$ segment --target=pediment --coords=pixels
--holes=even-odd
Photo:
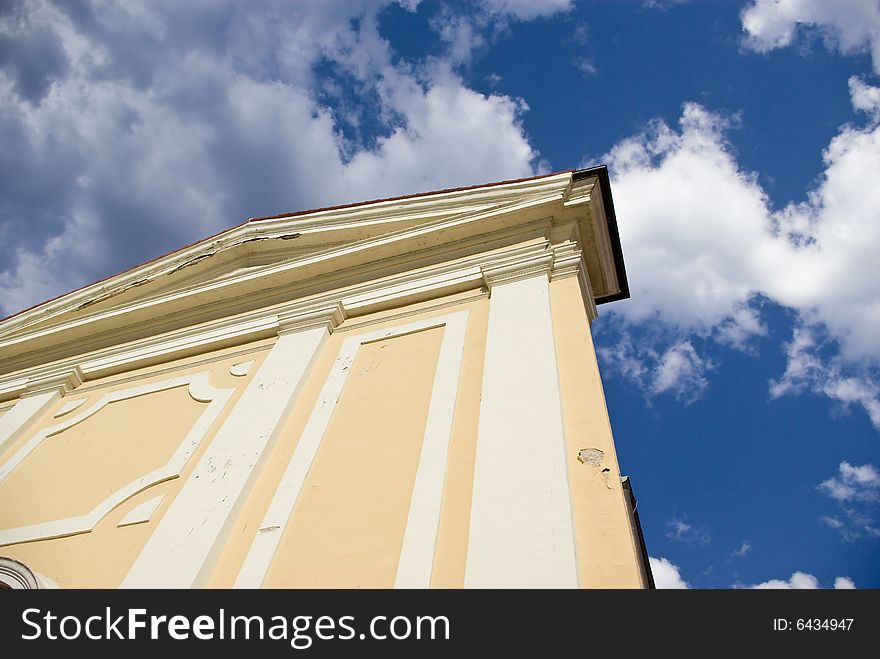
[[[251,220],[222,233],[92,285],[77,290],[0,322],[0,351],[8,355],[30,353],[81,336],[101,336],[116,332],[122,340],[139,325],[160,331],[174,323],[194,323],[207,318],[207,312],[228,315],[247,311],[249,305],[270,305],[283,296],[300,299],[350,284],[377,278],[492,249],[528,235],[527,228],[539,220],[545,224],[575,218],[581,225],[590,278],[599,295],[618,292],[601,199],[592,193],[597,177],[575,181],[572,171],[525,180]]]

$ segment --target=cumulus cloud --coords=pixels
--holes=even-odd
[[[700,546],[705,546],[709,544],[711,539],[708,529],[704,526],[695,526],[687,522],[681,518],[675,518],[666,521],[666,525],[669,529],[666,535],[667,538],[689,544],[694,544]]]
[[[839,464],[838,474],[818,484],[817,489],[828,496],[838,504],[838,512],[833,515],[824,515],[819,518],[820,523],[838,532],[844,541],[852,542],[865,537],[872,538],[880,538],[880,529],[875,521],[876,506],[880,501],[880,471],[872,464],[856,466],[844,461]]]
[[[856,587],[852,579],[845,577],[836,577],[834,584],[834,589],[855,589]]]
[[[480,4],[492,13],[507,14],[522,20],[530,20],[540,17],[547,17],[562,12],[568,11],[573,6],[573,0],[484,0]]]
[[[736,549],[731,553],[731,557],[738,558],[744,558],[750,553],[752,548],[752,544],[748,540],[744,540],[737,549]]]
[[[617,214],[627,221],[619,223],[633,299],[611,308],[621,342],[603,355],[610,367],[639,383],[649,393],[672,393],[687,401],[699,396],[707,385],[705,374],[716,366],[706,355],[706,346],[725,345],[747,350],[752,339],[766,333],[759,307],[767,299],[795,311],[796,329],[787,349],[788,367],[771,385],[772,397],[807,391],[823,395],[843,406],[861,406],[880,429],[880,302],[875,291],[880,275],[880,188],[874,179],[880,168],[880,131],[875,110],[879,90],[856,78],[849,81],[853,105],[869,115],[865,125],[844,125],[824,153],[825,170],[806,200],[774,212],[755,174],[742,169],[726,136],[736,118],[724,117],[692,102],[684,105],[678,128],[654,120],[643,132],[618,143],[604,158],[610,164]],[[654,341],[627,348],[627,328],[647,329]]]
[[[827,48],[846,54],[867,52],[871,54],[876,72],[880,73],[880,4],[869,0],[836,0],[832,3],[825,0],[755,0],[741,13],[742,25],[746,35],[746,45],[760,53],[791,45],[796,39],[800,31],[808,29],[818,30]]]
[[[378,29],[378,16],[391,0],[335,0],[318,3],[227,0],[209,3],[133,2],[120,4],[27,2],[7,4],[0,13],[0,217],[0,314],[10,313],[238,223],[247,217],[534,174],[537,158],[520,121],[528,106],[520,99],[474,92],[456,74],[452,57],[413,62],[400,60]],[[525,19],[530,12],[513,2],[508,10]],[[401,2],[410,10],[418,3]]]
[[[818,579],[813,575],[798,571],[796,570],[788,580],[771,580],[749,587],[755,589],[816,589],[820,588]],[[853,581],[847,577],[836,577],[834,584],[834,589],[854,589],[855,585]]]
[[[649,561],[656,588],[659,589],[685,589],[689,588],[688,583],[681,576],[679,567],[664,558],[649,557]]]
[[[828,479],[819,484],[818,489],[838,502],[857,501],[870,501],[875,502],[880,500],[880,472],[877,468],[870,464],[854,466],[845,461],[840,463],[837,476]]]

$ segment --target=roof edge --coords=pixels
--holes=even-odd
[[[608,230],[614,264],[620,290],[616,293],[596,298],[596,304],[602,304],[630,298],[630,291],[625,266],[611,190],[607,165],[599,165],[593,167],[575,170],[572,175],[574,181],[595,177],[599,179],[603,205],[605,211]]]

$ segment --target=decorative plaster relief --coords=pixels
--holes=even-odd
[[[76,409],[84,403],[85,403],[87,399],[83,398],[81,399],[75,399],[65,402],[63,406],[54,414],[54,418],[58,418]]]
[[[155,512],[164,499],[165,495],[161,495],[143,502],[134,508],[118,523],[117,527],[123,527],[142,523],[149,522]]]
[[[445,326],[432,392],[424,438],[411,499],[407,523],[395,583],[397,588],[425,588],[429,586],[439,525],[442,493],[468,315],[466,310],[446,316],[419,321],[349,337],[344,342],[263,520],[235,583],[236,588],[260,587],[264,581],[326,431],[359,349],[362,344],[432,328]]]
[[[188,384],[188,392],[195,401],[209,403],[167,463],[161,467],[143,475],[111,493],[88,513],[36,524],[0,530],[0,546],[90,532],[113,509],[136,494],[156,484],[178,477],[189,459],[205,437],[211,425],[220,413],[235,389],[218,389],[209,385],[209,371],[196,373],[107,393],[85,410],[62,422],[39,431],[0,467],[0,483],[9,475],[45,440],[70,428],[99,412],[110,403],[140,396]]]
[[[247,375],[250,369],[255,362],[255,360],[250,360],[245,362],[235,364],[230,367],[230,373],[234,376],[238,377],[242,377]]]

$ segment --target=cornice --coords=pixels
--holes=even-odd
[[[20,396],[25,397],[55,391],[63,395],[72,390],[84,382],[85,378],[83,373],[77,365],[72,365],[57,369],[44,371],[28,377],[24,390]]]
[[[540,198],[560,199],[571,182],[571,172],[503,185],[374,203],[350,208],[334,209],[293,216],[249,221],[103,281],[84,287],[5,320],[0,325],[0,336],[5,336],[17,330],[108,298],[133,286],[138,286],[191,265],[205,258],[244,243],[275,238],[289,238],[296,234],[357,229],[374,224],[390,224],[404,219],[427,220],[429,224],[464,215],[485,213],[502,207]],[[344,253],[346,249],[375,240],[368,238],[339,248]],[[333,256],[340,250],[329,250],[320,256]]]
[[[346,311],[344,306],[340,301],[333,305],[315,309],[299,310],[278,315],[278,335],[288,334],[316,328],[326,328],[330,333],[346,319]]]
[[[576,243],[555,247],[545,239],[467,258],[454,263],[446,263],[341,289],[317,298],[295,300],[232,317],[220,319],[64,359],[45,365],[41,364],[0,377],[0,401],[13,398],[25,391],[43,391],[52,387],[67,391],[85,381],[170,360],[266,338],[275,335],[322,327],[331,332],[347,318],[357,317],[384,307],[396,306],[475,289],[489,288],[500,283],[537,275],[562,277],[584,272],[582,255]]]
[[[160,296],[138,300],[109,309],[97,311],[46,327],[38,327],[14,336],[0,337],[0,349],[29,341],[37,337],[47,337],[98,322],[125,318],[127,322],[119,323],[120,331],[129,325],[134,314],[149,312],[161,317],[172,313],[185,304],[212,299],[226,301],[234,297],[233,289],[245,285],[258,289],[270,287],[268,282],[298,277],[308,279],[306,272],[314,272],[316,268],[334,274],[341,268],[332,269],[331,264],[348,263],[349,279],[356,278],[355,270],[359,267],[374,265],[376,256],[370,262],[370,254],[394,253],[395,248],[405,254],[407,250],[402,245],[407,242],[417,244],[421,250],[428,250],[433,243],[455,242],[457,232],[464,238],[469,226],[491,217],[498,217],[533,210],[562,198],[558,196],[551,199],[532,199],[474,214],[467,214],[348,244],[342,247],[330,249],[307,257],[246,272],[224,280],[210,282],[181,291],[175,290]],[[491,234],[499,235],[505,232],[496,230]]]

